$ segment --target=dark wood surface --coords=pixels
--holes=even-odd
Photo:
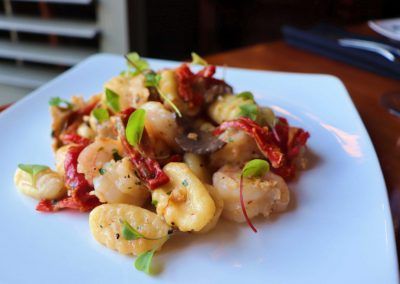
[[[380,97],[387,92],[400,92],[400,81],[387,78],[314,54],[294,48],[281,41],[270,43],[260,44],[241,49],[217,54],[205,57],[209,63],[221,65],[226,64],[227,66],[267,70],[312,73],[322,73],[334,75],[344,83],[366,127],[374,145],[379,159],[386,182],[396,231],[397,240],[399,239],[400,207],[400,118],[391,115],[380,105]]]

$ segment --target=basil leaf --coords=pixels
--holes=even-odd
[[[246,100],[253,100],[254,102],[254,97],[252,93],[248,91],[244,91],[246,92],[242,92],[236,95],[236,97],[245,99]]]
[[[45,170],[49,169],[49,167],[48,166],[32,164],[19,164],[18,167],[19,168],[24,171],[31,175],[33,177],[37,175],[39,173]]]
[[[92,112],[93,115],[99,123],[103,123],[103,122],[108,120],[109,118],[109,114],[107,110],[102,108],[96,108],[98,109],[94,109]]]
[[[141,254],[137,257],[134,264],[136,269],[140,271],[142,271],[148,274],[150,274],[151,265],[152,259],[154,255],[155,251],[155,249],[148,251]]]
[[[66,108],[70,109],[74,106],[71,103],[66,100],[62,99],[59,97],[52,97],[49,101],[49,105],[52,106],[62,107],[63,104],[65,104]]]
[[[240,111],[239,115],[242,116],[247,117],[255,121],[257,117],[258,111],[258,106],[255,104],[245,104],[240,106]]]
[[[107,105],[108,106],[115,112],[120,112],[120,106],[119,99],[119,95],[117,94],[113,91],[107,88],[105,90],[106,97],[106,101]]]
[[[260,159],[254,159],[248,162],[247,162],[242,171],[243,178],[244,177],[260,177],[264,175],[269,171],[270,167],[268,162],[264,160]]]
[[[145,74],[145,86],[148,87],[155,87],[157,88],[161,79],[161,75],[160,74],[152,73],[147,73],[149,74]]]
[[[144,236],[136,230],[125,220],[123,221],[122,230],[122,235],[124,239],[129,240],[135,240],[139,239],[144,238]]]
[[[147,61],[141,58],[137,52],[133,52],[131,53],[130,53],[125,56],[128,62],[129,63],[127,64],[136,69],[137,73],[141,73],[146,70],[149,69],[149,65]]]
[[[138,109],[132,113],[129,118],[125,132],[126,137],[130,145],[131,145],[137,148],[140,143],[144,129],[144,127],[146,111],[142,109]]]
[[[207,66],[208,64],[206,60],[205,60],[196,53],[194,52],[191,53],[192,59],[191,65],[192,64],[200,65],[204,66]]]

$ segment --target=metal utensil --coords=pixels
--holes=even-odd
[[[376,53],[384,57],[385,58],[390,61],[396,61],[396,57],[400,57],[400,49],[397,48],[389,45],[376,42],[372,41],[356,39],[348,38],[340,38],[342,39],[338,39],[338,42],[341,46],[346,47],[354,48],[362,50],[364,50]]]

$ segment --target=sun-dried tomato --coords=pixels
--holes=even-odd
[[[286,119],[278,117],[278,123],[272,128],[262,127],[252,120],[246,117],[240,117],[238,119],[222,123],[219,127],[214,130],[214,135],[219,135],[227,129],[229,128],[233,128],[244,131],[253,138],[264,155],[271,162],[273,172],[281,176],[286,180],[290,180],[295,176],[296,170],[295,160],[298,156],[301,148],[305,145],[310,136],[309,133],[300,128],[290,127]]]
[[[223,122],[219,127],[214,130],[213,134],[218,135],[225,131],[226,129],[230,128],[234,128],[245,132],[252,137],[253,137],[259,148],[264,155],[271,163],[274,168],[279,168],[282,164],[284,159],[284,155],[279,147],[274,140],[272,133],[267,129],[269,128],[262,127],[255,122],[249,118],[245,117],[241,117],[235,120]]]
[[[63,143],[64,144],[70,144],[72,143],[82,145],[88,145],[90,142],[90,140],[81,136],[77,134],[72,133],[70,134],[62,134],[60,135],[60,139]]]
[[[190,109],[191,108],[200,107],[205,100],[205,95],[212,89],[216,87],[221,87],[214,90],[214,92],[217,90],[226,90],[228,87],[231,91],[231,87],[227,85],[224,81],[212,77],[214,76],[216,70],[216,67],[212,65],[205,66],[203,69],[196,73],[192,72],[187,64],[183,64],[175,70],[178,82],[178,92],[179,96],[183,99],[183,101],[188,103]]]
[[[101,204],[97,197],[89,193],[93,190],[93,189],[85,178],[83,174],[78,172],[77,167],[78,161],[78,157],[81,152],[87,145],[78,145],[70,148],[66,154],[64,165],[65,173],[65,183],[69,193],[69,196],[57,201],[41,200],[35,209],[46,212],[53,212],[62,209],[70,209],[82,211],[88,211]]]

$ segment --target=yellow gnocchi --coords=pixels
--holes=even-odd
[[[14,177],[14,182],[17,188],[24,194],[39,200],[41,199],[45,199],[49,200],[58,199],[66,195],[66,189],[64,185],[64,180],[62,176],[56,172],[52,171],[51,169],[47,169],[40,172],[34,177],[30,174],[24,171],[17,167]]]
[[[137,255],[150,250],[159,250],[168,239],[168,235],[170,228],[162,218],[156,214],[146,209],[132,205],[124,204],[103,204],[92,210],[89,216],[89,224],[92,235],[100,243],[109,248],[124,254],[130,254]],[[142,235],[146,237],[133,240],[127,240],[122,237],[122,229],[124,220],[128,223]]]
[[[216,208],[214,201],[205,186],[195,174],[190,169],[185,163],[169,163],[163,169],[170,179],[169,183],[157,189],[152,192],[152,199],[156,204],[156,209],[158,214],[164,217],[167,223],[178,228],[181,231],[199,231],[205,227],[213,218]]]
[[[216,123],[220,124],[226,121],[232,120],[239,117],[240,113],[240,106],[248,104],[254,104],[254,101],[252,99],[235,96],[231,94],[226,94],[226,95],[218,97],[216,101],[212,103],[208,109],[208,114]]]

